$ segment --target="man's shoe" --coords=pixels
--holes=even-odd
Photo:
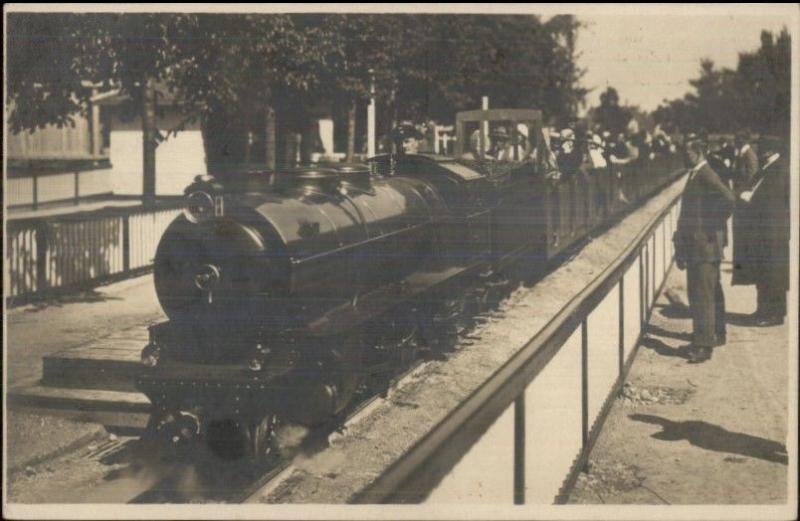
[[[725,345],[727,341],[726,335],[722,335],[716,334],[715,339],[714,347],[720,347]]]
[[[712,355],[712,347],[693,347],[689,350],[688,357],[688,363],[693,364],[699,364],[711,359]]]

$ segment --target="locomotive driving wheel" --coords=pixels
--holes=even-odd
[[[258,463],[266,461],[273,453],[273,437],[276,424],[276,417],[270,414],[243,422],[242,429],[244,441],[244,456],[247,461],[251,461]]]
[[[276,422],[275,415],[269,414],[249,417],[229,418],[211,420],[205,425],[204,436],[205,446],[216,461],[234,463],[241,462],[256,463],[264,463],[274,451],[273,438]]]

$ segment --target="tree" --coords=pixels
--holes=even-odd
[[[492,106],[540,108],[548,121],[563,119],[574,116],[587,91],[578,84],[583,73],[576,65],[575,43],[580,25],[572,16],[554,16],[544,24],[537,16],[516,16],[442,15],[431,18],[425,62],[428,66],[427,75],[421,78],[425,83],[421,85],[431,102],[427,108],[429,115],[437,119],[451,119],[456,111],[479,106],[482,95],[488,95]]]
[[[788,135],[790,124],[791,86],[791,44],[789,32],[784,28],[776,38],[769,31],[761,31],[761,47],[754,52],[740,54],[738,66],[733,81],[733,89],[735,90],[741,112],[740,124],[745,124],[765,133]]]
[[[589,112],[593,122],[599,124],[603,129],[608,131],[615,135],[620,133],[624,133],[627,125],[632,116],[632,111],[628,108],[621,106],[618,91],[613,87],[608,87],[600,96],[600,105]]]
[[[144,114],[149,84],[165,89],[188,120],[199,118],[209,172],[220,173],[236,167],[248,154],[248,133],[278,124],[278,140],[288,133],[308,133],[314,105],[321,99],[346,107],[352,123],[357,109],[367,99],[372,76],[376,84],[380,112],[391,116],[381,118],[384,133],[397,118],[451,120],[456,111],[478,106],[482,95],[490,95],[493,106],[539,107],[552,119],[572,116],[587,91],[578,85],[582,72],[576,67],[574,45],[580,25],[572,16],[556,16],[544,23],[536,16],[416,15],[154,14],[47,14],[11,13],[8,18],[8,93],[12,106],[10,122],[14,132],[51,123],[68,124],[72,113],[85,109],[90,95],[86,83],[116,88],[129,97],[131,114]],[[276,137],[268,131],[263,139],[264,155],[269,157]],[[349,136],[349,148],[355,148],[355,136]]]
[[[740,128],[748,127],[761,133],[788,135],[791,85],[791,45],[789,33],[784,28],[775,40],[772,33],[763,30],[761,37],[761,47],[755,51],[740,53],[736,70],[715,68],[714,63],[707,59],[701,60],[699,77],[690,81],[693,90],[681,99],[667,100],[654,111],[654,118],[660,122],[671,121],[683,129],[697,131],[702,129],[715,133],[732,132]]]
[[[12,130],[32,129],[49,123],[68,124],[73,114],[86,109],[90,91],[84,87],[87,82],[118,89],[129,98],[134,113],[141,113],[146,84],[151,81],[163,86],[174,96],[176,105],[188,118],[200,118],[209,171],[225,171],[244,157],[245,129],[257,113],[262,113],[278,92],[293,88],[303,90],[313,85],[321,58],[319,46],[313,44],[314,30],[296,31],[291,18],[285,15],[131,14],[41,14],[16,13],[9,15],[8,46],[9,99],[13,104],[10,121]]]

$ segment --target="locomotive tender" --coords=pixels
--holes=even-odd
[[[158,298],[169,320],[150,327],[150,341],[142,353],[143,369],[136,383],[155,406],[147,432],[176,441],[202,440],[211,445],[237,438],[242,450],[227,456],[260,459],[269,449],[269,437],[275,418],[307,425],[323,424],[345,409],[363,381],[409,363],[421,350],[440,351],[451,340],[466,304],[486,300],[484,281],[496,280],[509,264],[544,263],[623,209],[615,194],[626,182],[629,195],[653,190],[681,172],[672,156],[636,180],[633,175],[620,178],[611,166],[590,173],[553,176],[539,111],[500,109],[457,114],[458,146],[463,146],[466,126],[506,123],[525,126],[527,159],[502,165],[481,158],[463,159],[423,154],[385,155],[373,159],[371,164],[291,169],[277,174],[253,173],[225,178],[200,177],[186,189],[187,209],[165,231],[155,256],[154,279]]]

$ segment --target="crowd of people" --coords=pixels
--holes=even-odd
[[[588,169],[605,167],[609,161],[613,164],[627,164],[641,158],[654,158],[659,155],[675,153],[683,137],[670,125],[656,125],[652,132],[639,128],[635,120],[631,120],[624,132],[613,133],[596,125],[591,130],[583,120],[560,128],[544,128],[542,136],[547,145],[544,160],[560,172],[567,174],[577,173],[583,166]],[[523,162],[535,160],[539,152],[535,145],[536,139],[529,135],[532,128],[524,124],[511,125],[493,124],[492,128],[482,134],[481,128],[475,129],[469,134],[462,159],[481,159],[491,161],[510,161]],[[408,153],[431,153],[434,149],[433,142],[437,137],[434,130],[436,126],[433,122],[417,124],[407,121],[398,125],[391,136],[384,136],[379,141],[378,151],[389,153],[394,149]]]
[[[775,147],[759,146],[758,155],[748,130],[739,130],[733,139],[719,139],[712,143],[704,134],[681,134],[672,124],[658,125],[650,132],[641,128],[632,120],[625,131],[614,134],[597,126],[591,129],[581,123],[560,129],[543,129],[539,140],[530,135],[532,128],[526,125],[495,125],[486,132],[479,128],[470,133],[462,159],[504,162],[535,161],[541,152],[545,166],[557,176],[589,175],[593,168],[627,164],[645,158],[652,160],[661,155],[683,153],[689,175],[682,200],[681,213],[674,238],[677,266],[687,271],[687,290],[693,326],[692,342],[686,348],[686,356],[691,363],[700,363],[710,359],[713,349],[726,344],[726,316],[720,269],[724,248],[729,244],[728,221],[732,215],[733,244],[732,285],[756,285],[757,307],[751,318],[754,326],[766,327],[781,324],[786,314],[786,294],[788,287],[789,208],[788,201],[788,154],[777,154]],[[425,131],[409,123],[400,126],[394,142],[398,150],[413,153],[425,151]],[[625,202],[626,197],[621,188],[618,197]],[[537,148],[535,144],[541,141],[547,145]]]

